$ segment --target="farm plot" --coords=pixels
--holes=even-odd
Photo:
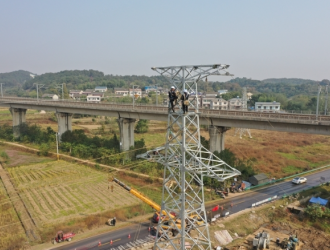
[[[121,188],[115,185],[112,193],[108,186],[108,175],[92,169],[88,167],[63,161],[57,162],[51,162],[8,168],[11,179],[25,204],[29,212],[39,227],[44,225],[51,224],[89,214],[116,209],[124,206],[140,204],[139,200]]]
[[[22,244],[27,241],[24,230],[16,213],[11,201],[8,196],[5,188],[1,179],[0,180],[0,249],[8,249],[13,246],[18,244]]]

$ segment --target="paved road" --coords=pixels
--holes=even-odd
[[[134,224],[130,227],[121,229],[86,239],[81,241],[63,245],[52,249],[61,250],[85,250],[100,249],[123,250],[131,247],[135,245],[142,244],[148,241],[152,241],[153,237],[149,235],[149,229],[150,223]],[[330,181],[330,168],[321,172],[311,174],[307,176],[308,182],[300,185],[293,184],[290,182],[279,183],[271,186],[241,195],[230,198],[230,194],[226,199],[220,200],[214,204],[219,204],[224,207],[222,215],[228,212],[232,214],[247,208],[251,208],[252,204],[254,203],[276,195],[281,198],[285,194],[290,194],[313,186],[320,185],[321,177],[325,177],[326,182]],[[208,212],[214,205],[205,208]],[[98,246],[98,241],[101,241],[102,245]],[[130,233],[130,238],[127,237]],[[112,239],[112,244],[109,243]],[[215,214],[220,212],[214,212]]]

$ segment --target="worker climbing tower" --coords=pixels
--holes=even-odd
[[[164,218],[159,220],[157,230],[161,237],[156,237],[155,245],[155,249],[163,249],[167,247],[176,250],[188,248],[206,250],[211,250],[211,246],[204,202],[203,181],[204,177],[214,178],[219,181],[223,181],[234,176],[240,175],[239,171],[231,167],[201,145],[200,137],[199,116],[199,110],[197,83],[203,79],[210,75],[221,75],[230,76],[230,73],[226,71],[229,65],[219,64],[213,65],[178,66],[166,67],[156,67],[151,68],[168,79],[168,80],[176,89],[178,96],[182,95],[185,89],[190,95],[188,102],[188,112],[184,113],[180,110],[176,110],[175,112],[169,111],[166,139],[165,145],[138,156],[138,157],[152,160],[164,165],[164,177],[161,208]]]
[[[246,128],[235,128],[234,136],[236,136],[236,134],[239,134],[241,140],[243,135],[244,137],[245,133],[249,136],[249,138],[252,138],[251,134],[250,129]],[[247,88],[245,87],[243,87],[242,102],[242,109],[243,111],[247,111]]]

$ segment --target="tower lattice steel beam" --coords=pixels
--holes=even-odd
[[[241,175],[239,171],[233,168],[217,157],[201,145],[200,137],[197,82],[210,75],[221,75],[230,76],[231,74],[226,71],[229,65],[221,64],[215,64],[213,65],[175,66],[169,67],[156,67],[152,69],[167,78],[172,85],[176,88],[178,96],[181,96],[186,88],[190,96],[187,114],[180,111],[174,113],[169,111],[168,120],[166,144],[139,156],[141,158],[149,159],[160,163],[164,165],[164,179],[162,195],[161,214],[164,216],[159,221],[157,229],[160,237],[156,237],[155,245],[155,249],[162,249],[166,248],[178,250],[188,248],[187,245],[194,249],[211,250],[211,245],[204,202],[203,181],[204,177],[216,178],[219,182],[234,176]]]

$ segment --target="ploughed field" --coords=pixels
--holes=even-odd
[[[24,230],[21,224],[17,214],[14,208],[11,203],[6,190],[1,179],[0,180],[0,249],[8,249],[14,246],[16,241],[27,241]]]
[[[78,217],[126,206],[141,203],[138,199],[127,193],[127,191],[113,184],[113,193],[109,187],[108,175],[85,166],[80,165],[63,161],[41,163],[24,166],[12,167],[7,169],[10,175],[12,181],[20,195],[27,209],[34,220],[38,227],[41,227]]]

